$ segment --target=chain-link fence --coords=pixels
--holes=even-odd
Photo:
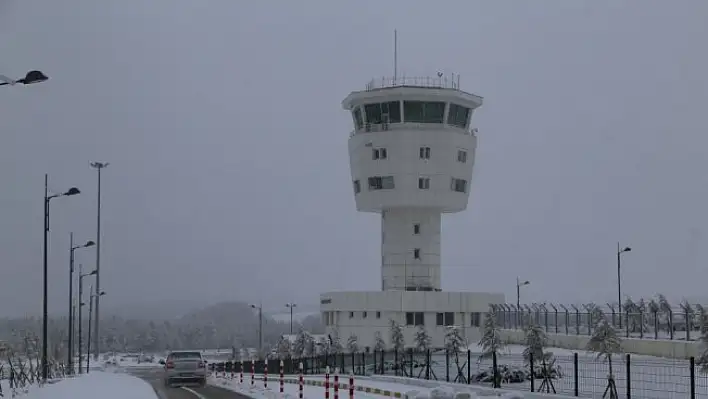
[[[571,335],[592,335],[594,327],[602,316],[626,337],[650,339],[697,340],[701,335],[701,326],[708,326],[706,315],[701,305],[684,304],[678,308],[653,306],[653,303],[642,303],[626,303],[621,308],[615,304],[593,304],[571,305],[543,303],[539,304],[506,304],[492,305],[497,314],[499,327],[506,329],[522,329],[531,321],[545,329],[547,333]]]

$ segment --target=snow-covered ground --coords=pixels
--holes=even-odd
[[[99,397],[103,399],[153,399],[157,397],[151,386],[146,382],[140,379],[126,374],[97,371],[93,371],[89,374],[86,374],[72,378],[63,379],[41,387],[34,385],[25,390],[17,392],[19,398],[26,399],[91,399]],[[6,384],[3,388],[3,392],[8,398],[12,394]]]
[[[419,399],[428,399],[432,397],[444,398],[440,396],[431,395],[431,391],[443,389],[449,394],[448,398],[453,399],[454,392],[466,392],[470,394],[470,399],[474,399],[478,397],[489,397],[495,393],[488,391],[484,392],[478,391],[466,386],[456,388],[449,384],[436,384],[438,387],[425,387],[365,379],[360,379],[354,383],[371,388],[376,388],[405,395],[411,395]],[[257,380],[253,386],[249,380],[240,385],[238,378],[232,380],[228,378],[210,378],[209,383],[213,385],[223,387],[256,399],[282,399],[277,381],[269,382],[266,390],[262,380]],[[320,386],[303,385],[303,399],[320,399],[324,397],[325,388]],[[299,385],[292,383],[285,383],[284,388],[285,399],[294,399],[299,397]],[[354,399],[380,399],[391,396],[378,393],[374,393],[359,391],[354,391]],[[538,398],[528,393],[501,391],[497,393],[506,398]],[[340,389],[339,396],[345,399],[349,397],[348,389]],[[332,385],[329,389],[331,398],[334,394]],[[559,399],[565,399],[565,396],[555,397]],[[312,381],[317,378],[307,378]]]

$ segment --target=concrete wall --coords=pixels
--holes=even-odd
[[[622,338],[622,348],[625,353],[671,358],[683,359],[699,355],[699,345],[697,342],[676,340],[661,340],[630,338]],[[568,349],[572,350],[585,351],[588,341],[590,337],[586,335],[569,335],[548,333],[548,346]],[[511,344],[524,344],[524,332],[521,330],[502,330],[502,339]]]
[[[376,333],[380,332],[387,346],[390,347],[390,319],[402,325],[406,346],[414,346],[414,336],[419,327],[406,325],[406,312],[422,312],[424,316],[424,325],[434,347],[443,347],[446,327],[437,325],[436,318],[437,313],[454,312],[454,325],[459,326],[470,343],[477,342],[480,338],[480,330],[473,316],[481,323],[490,303],[503,303],[504,294],[473,292],[430,292],[408,291],[373,291],[369,292],[333,292],[320,294],[320,306],[327,333],[331,334],[337,329],[342,343],[345,344],[350,335],[356,335],[360,348],[373,347]]]

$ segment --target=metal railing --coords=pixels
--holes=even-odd
[[[395,123],[383,123],[375,124],[371,123],[363,125],[361,128],[355,129],[350,133],[350,137],[362,133],[373,133],[397,130],[449,130],[460,134],[469,135],[473,135],[477,133],[477,128],[471,129],[471,132],[464,128],[454,125],[443,123],[429,123],[407,122],[397,122]]]
[[[460,75],[453,74],[450,76],[424,77],[388,77],[374,78],[366,84],[366,91],[370,91],[379,89],[399,87],[413,87],[434,88],[460,90]]]
[[[272,373],[279,371],[281,359],[285,375],[298,374],[300,363],[306,379],[322,379],[328,365],[334,373],[337,368],[343,375],[370,376],[382,375],[434,381],[436,385],[448,384],[460,388],[471,385],[480,388],[487,388],[494,394],[493,388],[547,393],[551,399],[554,393],[566,396],[600,398],[609,384],[609,369],[607,361],[594,354],[546,348],[553,355],[544,362],[540,359],[533,359],[532,352],[528,358],[521,353],[511,353],[505,350],[486,356],[481,353],[469,350],[450,352],[443,350],[413,351],[385,351],[327,354],[293,357],[286,354],[276,355],[267,361],[259,360],[252,364],[251,360],[210,364],[212,371],[223,376],[229,373],[248,373],[243,378],[249,378],[253,366],[260,386],[265,368]],[[708,380],[695,359],[653,359],[627,354],[613,356],[613,383],[621,397],[649,399],[684,398],[705,398],[708,394]]]

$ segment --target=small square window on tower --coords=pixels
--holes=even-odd
[[[414,259],[421,259],[420,249],[418,248],[417,248],[413,250],[413,255]]]
[[[431,148],[429,147],[420,147],[419,150],[419,158],[422,159],[430,159],[431,155]]]
[[[421,224],[417,223],[413,225],[413,234],[415,235],[419,235],[420,233],[420,225]]]

